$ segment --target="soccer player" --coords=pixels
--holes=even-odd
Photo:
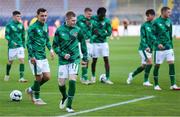
[[[42,105],[46,104],[40,97],[40,89],[43,84],[47,82],[50,78],[50,70],[47,58],[46,57],[45,47],[47,46],[47,47],[50,51],[51,56],[53,59],[54,55],[53,49],[51,49],[51,45],[49,40],[48,31],[48,27],[46,23],[45,23],[47,19],[48,15],[47,10],[43,8],[39,8],[37,11],[37,21],[29,27],[28,32],[27,49],[28,49],[29,61],[30,67],[33,73],[34,76],[35,74],[35,80],[33,86],[30,87],[26,89],[26,91],[31,97],[32,102],[37,105]]]
[[[110,36],[111,36],[112,30],[111,24],[109,19],[107,18],[106,17],[106,9],[103,7],[99,7],[97,11],[97,15],[92,17],[93,19],[92,39],[93,51],[92,57],[93,59],[91,66],[92,73],[92,77],[91,79],[94,84],[96,82],[95,71],[97,60],[99,57],[103,57],[105,65],[106,78],[105,83],[109,84],[113,84],[112,80],[111,82],[110,79],[110,72],[109,57],[108,59],[109,53],[109,46],[107,41],[107,37]]]
[[[91,18],[92,14],[92,9],[90,8],[85,8],[84,11],[84,15],[82,15],[78,16],[77,23],[76,23],[78,27],[80,27],[82,31],[86,41],[86,44],[88,52],[88,58],[89,60],[92,55],[92,47],[91,43],[92,29],[92,22]],[[87,75],[88,69],[88,62],[87,65],[83,65],[83,64],[81,65],[82,69],[81,82],[82,84],[86,84],[87,85],[91,83],[88,79],[88,73]]]
[[[169,18],[171,13],[171,9],[168,7],[162,7],[161,12],[161,16],[154,21],[153,27],[155,31],[156,40],[155,43],[155,63],[153,75],[154,75],[154,90],[162,90],[159,85],[158,80],[158,79],[160,64],[162,64],[164,60],[165,59],[169,65],[169,74],[171,82],[171,84],[170,89],[175,90],[179,90],[180,88],[178,87],[177,86],[175,82],[175,70],[174,59],[175,61],[173,46],[172,29],[172,23],[170,19]]]
[[[8,23],[6,27],[5,33],[5,37],[8,42],[8,63],[6,67],[6,74],[4,78],[5,81],[8,81],[10,77],[9,77],[11,66],[12,65],[14,60],[18,58],[20,62],[19,69],[20,73],[20,77],[19,82],[27,82],[26,78],[25,80],[24,77],[24,59],[25,55],[24,51],[25,45],[25,30],[23,24],[21,22],[21,13],[18,11],[13,11],[12,15],[13,19],[13,20]]]
[[[59,91],[61,92],[62,96],[62,100],[60,101],[59,108],[62,109],[66,106],[66,111],[71,113],[75,111],[72,108],[72,104],[73,98],[75,94],[76,86],[76,80],[77,78],[80,61],[79,43],[80,41],[81,46],[81,50],[83,55],[82,62],[83,66],[87,64],[87,49],[84,37],[83,38],[83,34],[80,28],[76,26],[76,16],[74,12],[70,11],[66,13],[66,24],[65,24],[61,26],[56,30],[55,35],[53,42],[53,48],[55,52],[58,56],[59,60],[58,81],[59,85]],[[66,87],[65,82],[67,78],[69,80],[69,84],[68,95],[66,92]]]
[[[148,79],[149,75],[152,65],[152,56],[153,46],[153,42],[155,39],[155,37],[153,31],[152,23],[155,16],[155,11],[153,9],[149,9],[146,11],[146,15],[147,21],[141,25],[140,34],[141,38],[139,46],[139,53],[141,57],[141,66],[140,66],[134,71],[130,73],[129,72],[129,76],[127,80],[127,84],[130,84],[135,77],[137,75],[143,71],[144,71],[144,80],[143,85],[146,86],[152,86],[152,85],[149,81]]]

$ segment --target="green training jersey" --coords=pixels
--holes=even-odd
[[[155,50],[159,50],[158,45],[161,44],[164,46],[164,50],[172,49],[173,48],[172,37],[172,23],[170,19],[168,18],[162,18],[161,16],[155,20],[153,24],[153,28],[155,33],[156,38],[155,43]]]
[[[140,38],[141,40],[140,41],[139,50],[145,50],[146,48],[150,48],[151,52],[153,49],[153,43],[155,40],[155,38],[153,30],[152,21],[147,21],[141,25],[140,32]]]
[[[45,48],[46,50],[45,46],[46,48],[46,45],[49,50],[51,49],[51,45],[49,39],[48,32],[48,28],[47,24],[44,24],[38,21],[37,21],[29,27],[28,32],[27,48],[28,50],[29,59],[35,57],[35,59],[39,60],[46,59],[46,55]]]
[[[5,32],[5,37],[8,41],[8,48],[11,49],[21,47],[25,47],[25,30],[23,24],[17,21],[11,20],[13,21],[11,21],[6,25]]]
[[[87,41],[89,38],[91,43],[92,29],[92,19],[89,19],[87,18],[83,15],[79,15],[78,18],[77,23],[76,23],[78,27],[80,27],[83,33],[84,37]]]
[[[70,27],[65,24],[61,26],[56,30],[55,35],[53,42],[53,46],[52,46],[56,54],[58,55],[59,59],[59,65],[63,65],[71,63],[80,63],[80,58],[79,45],[79,41],[81,45],[81,50],[83,54],[83,60],[86,61],[87,61],[87,49],[84,37],[82,32],[78,26]],[[67,60],[64,58],[66,54],[70,54],[70,58]]]
[[[102,43],[107,42],[107,37],[111,35],[112,31],[112,29],[110,21],[108,18],[104,18],[104,20],[100,21],[102,20],[99,20],[98,16],[94,16],[92,17],[93,21],[92,36],[92,42],[95,43]]]

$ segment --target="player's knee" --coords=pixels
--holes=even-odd
[[[50,80],[50,74],[46,74],[48,75],[45,75],[42,77],[46,80]]]
[[[19,59],[20,63],[23,64],[24,63],[24,59],[20,58],[22,59]]]
[[[76,81],[77,77],[78,76],[74,74],[69,76],[69,80],[73,80]]]
[[[8,61],[8,63],[9,65],[13,63],[13,61]]]
[[[64,86],[65,84],[65,79],[61,78],[58,78],[58,82],[59,86]]]
[[[174,61],[168,61],[168,64],[174,64]]]

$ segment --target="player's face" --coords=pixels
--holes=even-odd
[[[19,14],[15,15],[14,14],[13,18],[15,21],[22,22],[21,15]]]
[[[164,11],[162,15],[163,15],[164,18],[169,18],[171,14],[171,10],[169,10],[171,9]]]
[[[85,13],[85,17],[88,19],[90,19],[92,16],[92,12],[90,11],[86,11]]]
[[[147,17],[147,21],[152,21],[154,19],[155,15],[148,14]]]
[[[68,26],[72,27],[75,26],[77,18],[76,20],[76,17],[71,17],[70,19],[66,19],[68,20],[66,21]]]
[[[42,22],[40,23],[45,23],[47,19],[48,15],[47,16],[47,12],[41,12],[37,15],[38,21]]]

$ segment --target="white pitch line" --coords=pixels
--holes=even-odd
[[[147,96],[145,97],[137,98],[130,100],[126,101],[113,104],[109,105],[107,105],[95,108],[86,110],[73,113],[71,113],[63,115],[57,116],[60,117],[67,117],[80,114],[87,113],[91,112],[105,109],[113,107],[127,104],[140,101],[150,99],[156,97],[154,96]]]

